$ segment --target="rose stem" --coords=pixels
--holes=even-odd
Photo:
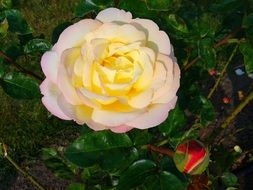
[[[154,152],[157,152],[164,155],[168,155],[167,156],[172,158],[174,156],[174,152],[171,150],[164,148],[158,147],[153,145],[149,145],[147,146],[148,148],[149,149]]]
[[[24,73],[32,77],[37,80],[42,81],[43,79],[39,76],[32,72],[28,70],[27,70],[18,64],[11,58],[9,57],[1,51],[0,52],[0,57],[4,58],[5,60],[9,62],[17,69],[23,73]]]
[[[8,147],[4,144],[3,143],[4,156],[18,171],[24,175],[24,177],[28,179],[31,183],[37,187],[37,189],[41,190],[45,190],[45,188],[40,185],[34,178],[33,176],[32,176],[21,168],[8,154],[7,152],[7,148],[5,147]]]
[[[241,102],[231,114],[230,117],[229,115],[221,126],[223,128],[224,128],[228,127],[229,123],[234,120],[234,119],[241,111],[249,102],[253,100],[253,92],[252,92],[244,99],[245,100]]]
[[[228,40],[235,36],[237,32],[238,32],[243,28],[239,28],[235,30],[230,33],[222,39],[215,44],[214,47],[215,48],[217,48],[226,44],[230,41]],[[183,67],[183,71],[186,71],[187,70],[193,65],[201,58],[198,56]]]
[[[237,50],[238,46],[239,45],[236,45],[229,58],[222,70],[220,74],[218,79],[216,80],[215,84],[211,90],[210,91],[207,97],[209,99],[210,99],[218,86],[223,76],[226,71],[227,68],[229,64],[232,60]]]

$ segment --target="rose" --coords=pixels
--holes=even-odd
[[[209,163],[209,151],[205,148],[203,144],[198,141],[194,140],[190,140],[179,145],[177,148],[173,158],[175,164],[179,171],[193,175],[202,174],[200,173],[204,172],[207,167]]]
[[[42,56],[41,65],[46,78],[40,86],[41,92],[44,96],[42,101],[46,108],[54,115],[65,120],[75,120],[78,124],[82,124],[86,123],[89,127],[95,130],[101,130],[108,129],[120,133],[128,131],[134,128],[144,129],[157,126],[167,118],[169,110],[174,108],[177,98],[176,93],[179,87],[180,71],[173,53],[169,38],[165,32],[159,30],[158,26],[152,20],[142,19],[132,19],[131,13],[114,8],[109,8],[100,12],[97,16],[95,20],[89,19],[82,20],[70,26],[63,31],[59,38],[58,42],[53,46],[52,50],[47,52]]]

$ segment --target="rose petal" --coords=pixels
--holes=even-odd
[[[133,128],[126,125],[120,125],[122,126],[111,128],[110,129],[111,131],[117,133],[124,133],[130,131],[132,128],[133,130]]]
[[[70,26],[63,31],[60,36],[58,42],[54,45],[53,50],[57,51],[58,55],[61,55],[62,52],[67,49],[78,46],[79,45],[83,42],[87,34],[93,31],[99,27],[102,23],[97,20],[89,19],[84,19]]]
[[[148,106],[150,103],[152,99],[153,94],[153,90],[151,89],[147,89],[149,90],[146,90],[130,98],[128,102],[131,107],[132,105],[132,107],[140,109]]]
[[[133,25],[128,24],[120,25],[119,25],[115,23],[105,23],[97,30],[94,32],[93,33],[94,38],[105,38],[108,40],[125,43],[126,44],[142,41],[140,42],[144,42],[146,40],[146,36],[144,32],[139,30]]]
[[[83,94],[82,95],[90,99],[91,100],[97,101],[98,102],[102,104],[110,104],[118,100],[117,99],[116,97],[112,97],[104,95],[97,94],[88,90],[84,88],[82,88],[78,91],[81,91],[79,92]]]
[[[170,40],[168,36],[164,31],[160,31],[159,28],[156,23],[155,23],[151,20],[146,19],[142,19],[136,18],[138,19],[133,19],[132,23],[137,23],[140,27],[138,28],[144,31],[145,31],[148,37],[149,45],[154,48],[154,47],[158,49],[159,52],[170,56],[171,50]]]
[[[57,75],[59,62],[60,60],[56,52],[54,51],[48,51],[44,53],[41,59],[41,65],[43,72],[52,82],[57,83]]]
[[[167,75],[165,84],[160,88],[155,91],[153,98],[153,103],[166,103],[168,102],[176,96],[176,93],[180,85],[180,70],[178,64],[174,62],[172,62],[172,59],[167,56],[161,54],[157,56],[159,60],[163,61],[165,68],[166,66],[167,71]]]
[[[40,86],[41,93],[45,96],[42,98],[42,102],[49,112],[50,112],[54,115],[60,118],[61,119],[68,120],[72,120],[68,116],[64,114],[62,110],[60,108],[57,102],[57,100],[59,96],[61,93],[56,85],[48,80],[49,79],[45,79]]]
[[[137,118],[136,118],[132,121],[126,123],[126,125],[130,126],[134,128],[143,129],[154,127],[160,124],[164,121],[165,121],[168,116],[168,114],[169,110],[173,109],[175,106],[177,99],[177,97],[176,97],[168,103],[166,104],[155,104],[151,106],[150,107],[146,112]]]
[[[81,125],[87,122],[91,121],[92,109],[93,111],[93,109],[87,106],[83,105],[73,105],[68,102],[62,94],[58,99],[58,104],[61,109],[64,113],[65,114],[70,118],[74,120],[79,124]]]
[[[89,121],[86,122],[86,123],[88,127],[96,131],[101,131],[102,130],[109,129],[107,127],[101,124],[95,122],[91,120]]]
[[[105,23],[105,22],[109,22],[118,21],[127,23],[131,22],[132,18],[132,14],[129,12],[125,12],[124,10],[120,10],[116,8],[108,8],[104,10],[103,10],[100,12],[98,14],[96,18],[98,20]]]
[[[98,123],[108,126],[119,126],[128,122],[134,119],[139,116],[144,111],[128,112],[125,113],[121,112],[117,112],[104,110],[98,109],[94,109],[92,116],[92,120]]]
[[[76,90],[73,86],[68,75],[65,64],[66,65],[69,64],[71,64],[71,62],[68,57],[69,55],[71,58],[71,55],[75,50],[72,49],[74,48],[64,51],[63,55],[62,56],[62,61],[58,69],[58,79],[57,83],[59,88],[65,97],[68,102],[74,105],[78,105],[82,104],[82,102],[77,94]],[[74,64],[76,60],[73,60],[73,64]]]

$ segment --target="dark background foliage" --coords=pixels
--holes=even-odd
[[[0,139],[0,143],[8,144],[8,154],[24,168],[34,175],[44,187],[54,189],[140,189],[146,190],[173,189],[177,190],[184,189],[253,189],[250,179],[253,177],[252,154],[253,144],[251,138],[253,134],[252,106],[253,68],[253,0],[113,0],[61,0],[33,0],[29,1],[19,0],[0,0]],[[178,94],[179,98],[177,106],[170,114],[166,122],[155,128],[147,130],[134,130],[126,134],[116,134],[106,131],[94,133],[85,126],[79,126],[72,122],[61,121],[48,113],[40,102],[39,84],[44,77],[40,68],[40,56],[56,42],[60,33],[69,25],[83,18],[94,18],[99,11],[113,6],[130,11],[134,17],[148,18],[154,20],[170,37],[181,71],[181,85]],[[171,158],[162,153],[150,151],[149,144],[174,151],[178,144],[188,139],[199,139],[210,149],[211,157],[210,164],[206,172],[199,177],[186,175],[177,171]],[[0,157],[0,189],[36,189],[15,172],[13,168],[4,157]],[[55,179],[49,169],[53,172],[56,177]]]

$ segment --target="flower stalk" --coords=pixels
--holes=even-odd
[[[229,64],[232,60],[236,53],[238,48],[238,45],[236,45],[229,58],[222,70],[220,74],[218,79],[216,80],[215,84],[211,90],[210,91],[207,97],[209,99],[210,99],[220,83],[223,76],[226,71]]]
[[[33,176],[32,176],[21,168],[8,154],[7,151],[7,147],[4,143],[3,145],[4,157],[5,158],[14,166],[16,170],[20,172],[20,173],[24,175],[24,177],[28,179],[35,187],[37,187],[38,190],[45,190],[45,188],[39,184],[40,183],[36,181],[38,180],[35,180]]]
[[[245,100],[241,102],[231,114],[231,115],[227,117],[223,124],[220,126],[223,128],[227,128],[228,126],[241,111],[241,110],[253,100],[253,92],[252,92],[244,99]]]
[[[30,76],[35,79],[39,81],[40,81],[44,80],[39,76],[32,72],[24,68],[18,64],[11,58],[7,56],[4,52],[0,51],[0,57],[1,57],[7,61],[12,64],[13,68],[14,67],[21,72],[29,76]]]

